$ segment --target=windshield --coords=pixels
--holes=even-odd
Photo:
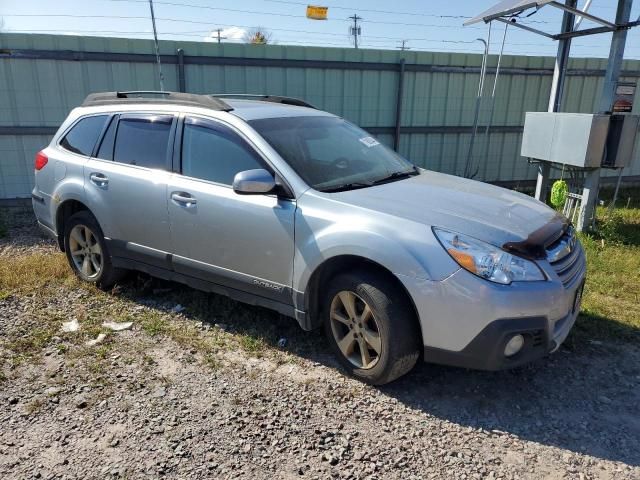
[[[413,165],[379,142],[365,131],[340,118],[323,116],[258,119],[248,122],[289,164],[303,180],[313,188],[322,191],[336,191],[370,186],[378,182],[386,181],[417,173]]]

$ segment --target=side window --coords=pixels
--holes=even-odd
[[[107,115],[94,116],[86,117],[77,122],[59,143],[63,148],[71,152],[86,156],[90,156],[108,117]]]
[[[184,127],[182,141],[182,173],[187,176],[228,185],[232,185],[235,175],[239,172],[252,169],[264,168],[260,158],[250,146],[234,132],[225,126],[208,122],[186,118]]]
[[[156,169],[167,169],[168,160],[167,156],[169,137],[174,116],[168,115],[142,115],[136,117],[124,116],[119,119],[116,135],[113,158],[116,162]]]
[[[100,145],[96,156],[101,159],[108,160],[113,160],[113,156],[115,136],[118,121],[116,116],[114,116],[111,121],[109,126],[106,131],[104,135]]]

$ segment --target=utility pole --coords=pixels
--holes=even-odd
[[[401,44],[401,46],[395,48],[399,48],[401,51],[410,50],[410,47],[406,46],[408,40],[402,39],[404,40],[400,40]]]
[[[358,25],[358,21],[363,19],[356,14],[352,15],[354,16],[348,17],[348,18],[353,20],[353,27],[351,27],[351,35],[353,35],[354,39],[354,45],[357,50],[358,48],[358,38],[361,34],[361,29]]]
[[[160,90],[164,92],[164,82],[159,51],[158,41],[157,34],[155,19],[153,4],[153,0],[149,0],[150,10],[152,22],[154,38],[156,59],[157,61],[159,73]]]
[[[223,30],[219,28],[217,29],[216,30],[217,34],[216,39],[217,37],[217,43],[221,43],[221,39],[227,39],[227,37],[223,36],[221,36],[221,31]]]

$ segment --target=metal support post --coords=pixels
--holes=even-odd
[[[184,55],[184,50],[180,48],[177,51],[178,78],[178,86],[180,92],[186,92],[185,72]]]
[[[398,87],[397,89],[396,110],[394,133],[394,151],[399,152],[401,129],[403,95],[404,75],[405,71],[405,60],[404,58],[399,61]]]
[[[561,106],[562,98],[571,43],[571,38],[558,40],[558,47],[548,106],[548,112],[558,112]],[[546,202],[548,196],[549,178],[550,170],[549,165],[543,162],[540,166],[537,177],[535,198],[540,201]],[[574,24],[574,14],[569,11],[564,11],[562,23],[561,33],[571,32]],[[568,9],[575,9],[577,5],[577,0],[566,0],[565,4]]]
[[[606,68],[603,88],[599,106],[599,113],[611,112],[615,95],[617,84],[620,76],[627,34],[627,29],[622,28],[613,33],[608,63]],[[600,176],[600,167],[588,173],[585,183],[582,199],[582,203],[576,228],[579,232],[587,229],[594,223]],[[619,0],[615,23],[621,25],[629,22],[633,0]]]
[[[538,170],[536,186],[535,193],[535,198],[540,201],[546,202],[548,189],[548,184],[550,173],[550,164],[547,162],[540,162],[538,165]]]
[[[473,148],[478,127],[480,109],[484,87],[484,83],[486,75],[486,71],[488,59],[489,43],[483,39],[480,38],[475,40],[482,42],[484,46],[484,52],[480,71],[480,75],[475,107],[473,127],[468,148],[463,176],[470,179]],[[489,23],[489,36],[490,38],[491,25]]]

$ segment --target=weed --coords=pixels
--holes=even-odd
[[[218,370],[222,367],[220,363],[215,355],[215,354],[209,352],[203,355],[203,363],[209,368],[214,371]]]
[[[25,410],[29,415],[35,414],[41,410],[44,404],[43,400],[39,398],[35,398],[26,405]]]
[[[142,314],[140,318],[143,331],[152,336],[166,335],[168,333],[170,325],[166,318],[161,314],[157,312],[150,312]]]
[[[149,366],[153,366],[157,365],[157,363],[154,358],[149,355],[145,353],[144,352],[142,359],[142,363],[145,365]]]
[[[246,352],[254,354],[258,354],[264,351],[266,346],[264,341],[262,338],[258,338],[248,334],[240,336],[240,345]]]
[[[597,231],[600,237],[606,241],[614,243],[624,243],[625,237],[623,227],[624,229],[624,220],[622,216],[618,211],[613,210],[608,212],[599,218],[597,224]]]
[[[45,325],[42,326],[31,328],[22,335],[13,335],[8,338],[4,345],[16,355],[24,357],[29,357],[38,353],[50,342],[56,331],[52,324]]]

